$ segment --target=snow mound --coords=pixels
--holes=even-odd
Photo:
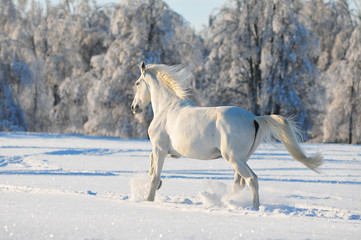
[[[244,195],[249,194],[249,191],[243,191],[236,193],[230,193],[227,188],[227,185],[221,182],[209,181],[208,184],[208,189],[199,193],[198,195],[202,204],[206,207],[210,208],[215,207],[231,209],[237,209],[242,208],[248,206],[252,204],[249,198]]]
[[[131,195],[130,199],[133,201],[142,201],[146,200],[147,196],[148,192],[149,194],[150,183],[150,179],[148,175],[144,173],[143,174],[139,174],[134,177],[133,176],[130,180],[130,185]]]

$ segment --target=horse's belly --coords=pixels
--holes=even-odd
[[[217,148],[210,148],[212,149],[197,150],[199,151],[190,152],[188,157],[191,158],[205,160],[216,159],[222,157],[221,154],[220,150]]]
[[[220,158],[221,157],[221,153],[219,149],[214,143],[213,139],[211,137],[207,138],[191,137],[189,135],[181,138],[177,138],[177,140],[176,141],[172,141],[172,145],[170,149],[172,149],[174,153],[175,152],[183,156],[191,158],[204,160]]]
[[[187,157],[195,159],[208,160],[212,159],[216,159],[222,157],[221,154],[220,150],[218,148],[196,149],[187,149],[179,147],[170,152],[170,154],[173,156],[178,156],[178,155]]]
[[[220,137],[219,132],[216,126],[217,112],[209,108],[187,108],[168,116],[168,124],[167,129],[170,139],[170,148],[182,155],[186,157],[205,160],[210,159],[215,159],[221,157],[221,154],[219,149]]]

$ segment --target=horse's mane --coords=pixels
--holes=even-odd
[[[161,64],[149,64],[146,66],[146,70],[151,70],[155,72],[156,72],[158,78],[161,79],[164,84],[177,96],[182,99],[186,99],[189,93],[188,89],[190,85],[190,81],[192,77],[192,73],[186,68],[179,65],[170,66]]]

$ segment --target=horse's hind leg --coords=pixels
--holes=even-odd
[[[257,210],[259,209],[259,192],[258,178],[256,174],[252,171],[245,161],[241,160],[236,161],[230,160],[231,165],[235,168],[237,174],[241,177],[240,181],[242,179],[246,181],[252,193],[253,203],[254,208]],[[237,178],[239,178],[238,175]]]
[[[234,176],[233,193],[235,193],[239,192],[243,190],[245,186],[245,179],[241,176],[239,175],[237,171],[235,171]]]
[[[150,155],[150,164],[149,173],[148,173],[150,177],[152,177],[154,172],[154,164],[153,151]]]

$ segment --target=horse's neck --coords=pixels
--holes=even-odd
[[[165,89],[153,87],[151,91],[151,102],[154,114],[155,115],[156,115],[160,112],[162,112],[165,110],[172,104],[176,101],[175,96],[173,96]]]
[[[152,82],[150,87],[151,95],[151,102],[154,114],[155,115],[156,115],[161,112],[163,112],[169,109],[171,109],[171,106],[175,106],[178,102],[180,107],[181,106],[187,105],[192,103],[188,100],[183,100],[176,96],[163,86],[159,83]]]

